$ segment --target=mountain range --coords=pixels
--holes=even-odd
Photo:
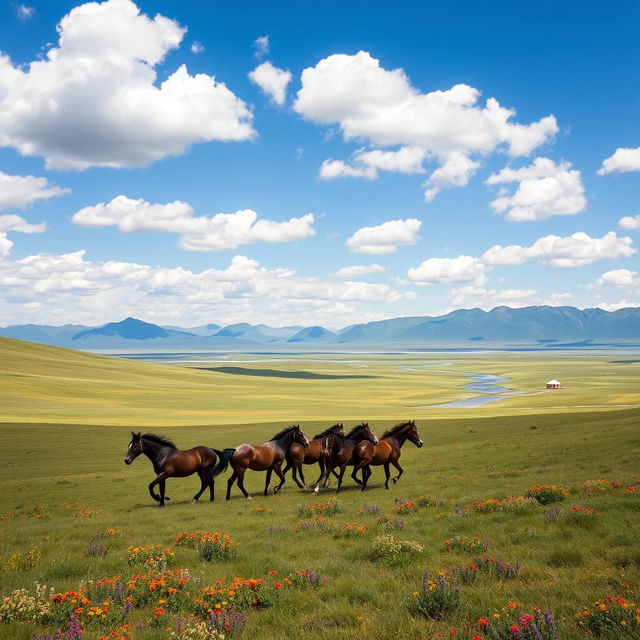
[[[40,343],[89,350],[261,350],[366,348],[371,346],[412,349],[444,346],[478,348],[504,345],[539,348],[605,346],[640,346],[640,308],[626,308],[611,312],[598,309],[579,310],[573,307],[534,306],[519,308],[500,306],[488,312],[480,309],[460,309],[441,316],[403,317],[353,325],[335,332],[320,326],[298,326],[276,327],[238,323],[226,326],[211,323],[194,327],[161,326],[130,317],[118,322],[111,322],[99,327],[76,325],[55,326],[30,324],[0,328],[0,336]]]

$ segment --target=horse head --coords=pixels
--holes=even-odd
[[[365,439],[371,442],[375,445],[379,444],[378,443],[378,439],[377,438],[369,426],[367,422],[362,424],[364,434],[365,436],[364,440]]]
[[[421,448],[424,444],[422,439],[421,439],[414,421],[412,420],[408,422],[409,428],[407,432],[407,437],[416,447]]]
[[[308,440],[300,428],[299,424],[292,426],[294,433],[294,442],[298,443],[305,447],[305,448],[309,446],[309,442]]]
[[[136,457],[137,458],[142,452],[142,439],[141,432],[135,433],[133,431],[131,432],[132,438],[130,443],[129,443],[126,455],[124,459],[124,464],[130,465]]]

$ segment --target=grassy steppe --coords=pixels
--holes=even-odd
[[[448,637],[453,627],[461,639],[478,632],[475,620],[516,601],[525,609],[548,606],[562,622],[562,640],[587,637],[574,623],[574,614],[607,592],[626,596],[640,587],[640,552],[636,541],[640,523],[640,496],[616,488],[588,497],[577,490],[587,480],[606,477],[630,485],[640,462],[639,408],[619,409],[615,405],[638,402],[638,363],[610,364],[620,356],[524,356],[508,354],[447,357],[447,370],[483,372],[510,377],[509,387],[532,393],[551,376],[567,382],[569,388],[554,396],[544,393],[471,410],[409,410],[412,405],[455,400],[468,394],[455,387],[463,382],[457,374],[398,370],[396,366],[443,361],[429,356],[371,357],[358,363],[323,362],[253,363],[246,366],[344,376],[349,367],[377,378],[288,379],[197,371],[111,359],[3,340],[0,350],[2,370],[2,456],[0,468],[0,513],[12,512],[15,516],[0,520],[0,557],[38,547],[43,555],[35,567],[0,572],[3,594],[38,581],[62,591],[103,576],[128,576],[137,570],[127,564],[127,546],[148,543],[172,546],[177,534],[198,529],[227,533],[240,544],[238,557],[228,562],[202,563],[193,550],[176,549],[176,566],[188,569],[206,585],[232,576],[267,577],[270,571],[318,570],[328,578],[318,590],[287,590],[281,603],[251,616],[242,638],[394,639]],[[362,494],[349,482],[340,498],[346,510],[330,519],[336,523],[357,522],[371,526],[360,538],[336,538],[332,532],[296,531],[296,505],[310,505],[316,498],[297,490],[289,479],[280,495],[262,498],[263,474],[248,473],[246,484],[256,499],[223,501],[226,475],[217,479],[217,502],[193,505],[188,501],[198,487],[195,479],[169,480],[167,492],[173,499],[163,511],[154,506],[145,489],[154,472],[143,457],[127,468],[122,461],[132,427],[150,427],[174,439],[182,449],[202,443],[219,448],[266,440],[286,422],[297,420],[309,435],[341,418],[348,424],[367,417],[377,433],[403,417],[415,417],[426,447],[420,450],[407,443],[401,460],[406,472],[398,484],[385,492],[380,468],[375,470],[369,490]],[[435,623],[413,615],[411,602],[424,570],[473,561],[478,554],[443,553],[443,540],[477,533],[490,542],[489,554],[523,566],[515,580],[503,581],[485,573],[465,589],[465,611]],[[402,567],[390,567],[368,556],[373,539],[383,532],[372,516],[356,512],[365,503],[378,505],[384,513],[392,513],[395,499],[433,493],[446,503],[402,515],[406,526],[394,536],[420,542],[425,550]],[[596,510],[597,517],[581,526],[569,518],[550,522],[543,515],[548,507],[535,507],[522,513],[475,513],[472,502],[520,494],[537,483],[577,487],[559,507],[569,511],[576,504]],[[82,557],[92,535],[108,526],[123,530],[121,536],[105,542],[110,547],[107,556]],[[34,626],[0,624],[0,638],[30,639]],[[146,627],[133,630],[135,639],[164,638],[164,632]],[[75,502],[98,513],[81,518],[61,505]],[[213,405],[224,419],[190,414],[194,406],[205,412]],[[553,409],[562,405],[605,405],[612,409]],[[28,517],[35,505],[44,505],[45,518]],[[132,621],[147,623],[150,612],[135,611]],[[101,634],[89,626],[85,637],[92,640]],[[269,534],[271,524],[286,530]]]
[[[408,417],[421,419],[467,417],[470,411],[419,407],[465,399],[477,395],[462,388],[469,380],[461,373],[487,373],[508,378],[507,387],[519,393],[475,410],[473,415],[492,416],[640,407],[640,363],[634,356],[598,354],[556,354],[533,352],[471,354],[347,354],[274,356],[280,360],[255,362],[256,355],[240,356],[245,362],[233,362],[234,373],[214,369],[229,369],[221,364],[193,364],[193,368],[152,364],[84,353],[0,338],[0,421],[155,426],[241,424],[257,422],[383,419],[393,421]],[[561,392],[547,391],[543,385],[553,377],[567,385]],[[248,375],[238,375],[238,370],[245,370]]]

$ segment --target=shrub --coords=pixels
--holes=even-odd
[[[591,496],[607,492],[617,487],[618,483],[612,483],[608,480],[602,477],[601,479],[587,480],[578,487],[578,492],[585,496]]]
[[[26,570],[35,567],[41,559],[41,551],[37,546],[24,552],[16,552],[10,555],[8,558],[0,560],[0,567],[3,571]]]
[[[0,622],[21,622],[29,620],[38,622],[49,617],[52,608],[51,599],[53,596],[53,589],[48,589],[46,586],[35,583],[35,588],[32,595],[27,589],[17,589],[7,596],[5,596],[0,604]]]
[[[423,551],[423,547],[418,542],[414,541],[399,540],[390,535],[383,535],[375,538],[372,544],[370,555],[371,559],[378,559],[383,561],[390,565],[397,565],[404,564]]]
[[[296,508],[297,515],[303,517],[321,517],[333,516],[343,512],[345,509],[341,501],[335,497],[331,497],[325,502],[317,502],[310,505],[298,505]]]
[[[515,609],[519,606],[515,603],[511,603],[499,614],[495,614],[491,617],[481,617],[477,621],[481,635],[475,637],[496,640],[560,640],[557,630],[558,626],[551,612],[547,609],[543,614],[538,608],[534,609],[533,614],[516,612]]]
[[[314,571],[308,570],[303,571],[297,571],[289,575],[285,580],[286,584],[289,586],[297,588],[303,588],[312,587],[316,588],[326,583],[326,577]]]
[[[377,505],[373,504],[364,504],[361,508],[356,511],[359,513],[376,516],[377,517],[382,516],[383,513],[381,508]]]
[[[476,564],[468,563],[466,565],[460,566],[456,566],[447,568],[452,577],[464,584],[472,584],[477,578],[479,568]]]
[[[146,544],[141,546],[129,545],[128,550],[128,560],[129,564],[142,564],[150,568],[161,570],[172,564],[175,554],[171,549],[160,545],[154,545]]]
[[[443,541],[443,550],[449,552],[458,551],[475,553],[480,550],[485,551],[489,548],[489,541],[483,541],[480,534],[475,534],[470,538],[462,536],[457,536],[454,538]]]
[[[185,622],[178,618],[175,630],[169,630],[168,638],[177,639],[202,640],[224,640],[225,635],[219,631],[210,623],[203,621],[192,620]]]
[[[248,617],[246,613],[233,611],[221,610],[217,610],[210,614],[209,626],[211,630],[219,633],[221,638],[225,638],[230,635],[238,635],[242,633],[246,625]]]
[[[437,576],[432,576],[429,572],[425,572],[422,579],[420,591],[414,592],[415,602],[415,609],[418,614],[428,618],[438,620],[446,616],[454,615],[463,609],[462,586],[452,581],[447,582],[443,572],[439,572]]]
[[[527,492],[526,496],[537,500],[541,505],[546,505],[564,501],[568,494],[568,490],[563,487],[561,487],[554,485],[539,485],[530,488]]]
[[[585,528],[591,528],[596,524],[598,516],[594,510],[586,508],[582,506],[573,506],[571,510],[567,513],[566,518],[567,522]]]
[[[590,635],[607,638],[637,638],[640,634],[640,615],[635,603],[623,598],[608,595],[594,603],[592,607],[583,609],[580,613],[576,613],[577,625],[587,630]]]
[[[359,537],[367,533],[370,527],[367,525],[356,522],[345,522],[340,529],[336,531],[334,535],[338,537],[350,538]]]
[[[377,524],[387,531],[401,530],[404,528],[405,524],[404,520],[400,518],[396,515],[382,515],[376,518]]]
[[[202,530],[198,530],[194,532],[185,532],[179,535],[176,539],[175,545],[179,547],[193,548],[198,551],[200,558],[208,562],[215,560],[228,560],[236,557],[238,544],[233,542],[229,535],[218,533],[212,533]]]
[[[424,494],[419,496],[415,500],[416,505],[422,508],[426,507],[430,507],[441,506],[447,503],[443,498],[438,498],[430,494]]]

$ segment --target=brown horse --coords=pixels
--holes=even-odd
[[[374,466],[378,466],[383,465],[385,473],[385,487],[387,490],[390,477],[390,465],[393,465],[398,471],[398,475],[393,478],[393,484],[397,482],[403,473],[403,468],[399,465],[399,460],[401,453],[401,448],[407,440],[411,441],[416,447],[421,448],[424,444],[418,432],[414,421],[408,421],[397,425],[384,432],[374,449],[374,453],[369,465]],[[352,477],[358,484],[364,484],[355,475],[356,471],[355,468]],[[365,474],[365,469],[363,469],[363,481]]]
[[[240,489],[246,498],[250,498],[244,486],[244,475],[247,469],[267,472],[264,495],[268,495],[268,490],[273,470],[280,479],[280,484],[274,488],[274,494],[278,492],[285,482],[285,478],[281,470],[281,466],[289,449],[294,442],[306,447],[310,444],[297,424],[284,429],[278,433],[269,441],[260,446],[243,444],[236,448],[225,449],[222,453],[220,462],[214,469],[215,476],[231,465],[233,472],[228,481],[226,499],[230,499],[231,488],[236,480]]]
[[[163,507],[166,500],[170,500],[165,495],[165,482],[168,477],[186,477],[196,473],[200,476],[201,487],[191,500],[196,503],[208,485],[210,490],[210,501],[214,501],[214,479],[215,473],[214,468],[222,452],[205,446],[200,446],[187,450],[178,450],[173,442],[164,437],[149,433],[142,434],[132,432],[132,439],[128,447],[124,461],[128,466],[141,454],[145,454],[152,463],[157,476],[149,485],[149,491],[153,499],[159,502],[158,506]],[[160,496],[154,492],[155,485],[159,485]]]
[[[366,482],[371,472],[364,476],[368,469],[368,465],[373,456],[374,448],[378,441],[366,422],[355,427],[344,437],[337,434],[330,434],[325,437],[325,470],[317,481],[314,492],[318,493],[321,484],[326,484],[330,473],[336,467],[340,468],[336,493],[340,491],[345,470],[348,465],[354,465],[354,473],[362,468],[364,480],[362,490],[366,489]]]
[[[318,463],[322,474],[324,470],[323,442],[326,436],[331,433],[335,433],[339,435],[344,435],[344,429],[343,424],[339,423],[320,433],[315,435],[306,448],[295,442],[291,446],[286,456],[287,463],[283,471],[283,476],[292,468],[292,476],[298,487],[302,489],[307,489],[306,483],[303,472],[303,464],[309,465]],[[298,474],[302,482],[298,481]]]

